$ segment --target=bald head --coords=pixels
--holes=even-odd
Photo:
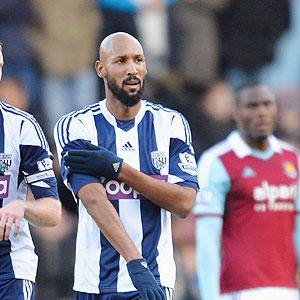
[[[144,83],[144,79],[147,73],[146,64],[142,46],[138,40],[129,34],[122,32],[117,32],[106,37],[101,43],[99,51],[99,60],[97,60],[95,66],[98,76],[104,80],[106,98],[110,103],[118,101],[128,107],[136,105],[141,100]]]
[[[142,46],[138,40],[136,38],[129,34],[124,32],[117,32],[110,35],[109,35],[101,42],[99,50],[99,54],[100,60],[104,60],[110,55],[112,55],[121,49],[129,45],[135,45],[138,49],[141,54],[143,54],[143,50]]]

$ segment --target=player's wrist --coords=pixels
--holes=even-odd
[[[144,263],[145,266],[145,264],[147,265],[146,259],[142,257],[138,257],[140,258],[135,258],[128,261],[127,262],[127,266],[130,265],[130,266],[133,265],[138,265],[142,263]]]

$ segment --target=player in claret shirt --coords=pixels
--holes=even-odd
[[[57,186],[52,164],[52,157],[46,139],[39,125],[33,116],[0,100],[0,299],[7,300],[33,300],[34,298],[36,272],[38,263],[29,229],[29,223],[36,226],[56,226],[61,218],[61,205],[58,199]],[[3,62],[2,48],[0,44],[0,80],[2,73]]]
[[[77,292],[77,300],[133,299],[154,300],[172,299],[175,277],[175,269],[171,231],[171,212],[184,218],[191,211],[196,196],[197,184],[196,167],[189,126],[186,120],[180,113],[142,99],[144,80],[147,70],[142,46],[135,38],[125,33],[115,33],[105,38],[100,45],[100,57],[96,64],[97,75],[104,79],[106,99],[65,116],[59,120],[55,129],[55,136],[58,152],[61,158],[62,175],[72,190],[78,203],[79,219],[76,252],[74,288]]]
[[[235,119],[237,124],[237,131],[232,132],[226,139],[204,152],[199,161],[198,168],[200,191],[193,211],[198,217],[196,222],[198,271],[202,300],[299,300],[299,294],[296,281],[299,253],[299,196],[297,192],[299,184],[299,173],[298,152],[291,146],[272,135],[276,120],[276,106],[274,94],[265,86],[255,83],[243,87],[237,91]]]

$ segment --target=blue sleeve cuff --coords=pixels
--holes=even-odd
[[[198,183],[190,181],[185,181],[181,182],[175,183],[181,186],[185,186],[193,188],[196,190],[197,193],[199,189]]]
[[[95,177],[83,174],[73,173],[75,174],[69,174],[68,176],[68,180],[70,184],[75,195],[77,195],[79,190],[84,186],[90,183],[101,183],[100,179],[99,179]]]

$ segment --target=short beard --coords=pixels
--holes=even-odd
[[[108,76],[107,81],[108,86],[113,95],[122,103],[127,107],[131,107],[137,104],[142,98],[143,91],[144,87],[144,84],[141,84],[140,90],[135,94],[133,95],[129,95],[122,87],[118,87],[116,81]],[[123,85],[126,81],[133,79],[137,79],[134,76],[123,81]]]
[[[255,140],[258,142],[256,143],[262,143],[268,139],[268,135],[264,134],[266,135],[260,135],[256,137],[255,136]]]

